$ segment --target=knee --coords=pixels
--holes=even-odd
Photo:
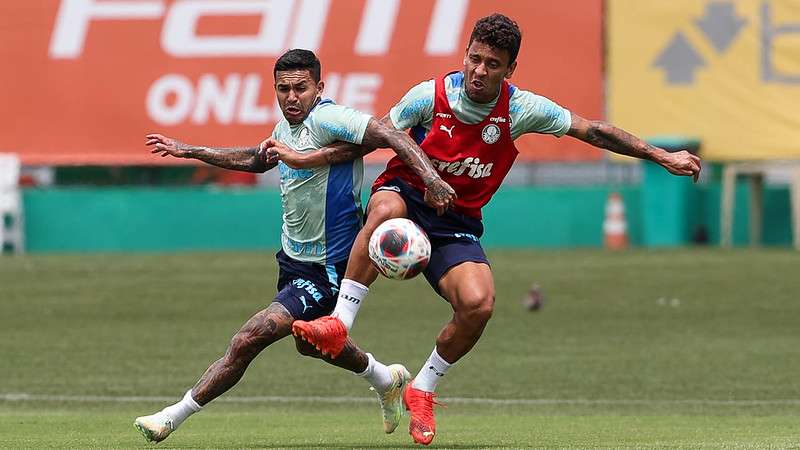
[[[478,326],[484,326],[490,319],[493,313],[495,298],[494,292],[474,292],[461,297],[458,308],[455,313],[465,322]]]
[[[369,226],[376,227],[385,221],[393,218],[402,217],[405,215],[405,210],[403,205],[399,202],[395,202],[383,201],[370,206],[367,219],[367,224],[364,226]]]

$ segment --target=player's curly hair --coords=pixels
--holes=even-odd
[[[314,52],[303,49],[293,49],[286,52],[276,60],[274,67],[273,75],[275,76],[278,71],[301,70],[308,70],[313,80],[318,83],[321,78],[321,64]]]
[[[516,59],[518,55],[522,38],[522,34],[516,22],[503,14],[496,13],[479,19],[474,26],[468,45],[471,45],[474,40],[488,45],[496,49],[508,51],[510,57],[509,64],[513,63]]]

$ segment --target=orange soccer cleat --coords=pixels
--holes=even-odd
[[[311,321],[296,320],[292,326],[292,333],[298,337],[313,345],[325,355],[330,355],[331,358],[336,358],[342,351],[347,339],[348,333],[347,329],[341,320],[335,317],[327,316],[322,317]]]
[[[421,444],[426,445],[430,444],[435,436],[435,419],[433,409],[433,405],[442,405],[435,400],[436,393],[427,392],[413,388],[412,382],[409,382],[404,392],[403,399],[407,409],[410,413],[409,433],[415,442]]]

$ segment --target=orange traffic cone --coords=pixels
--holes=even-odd
[[[606,204],[605,213],[605,219],[603,223],[604,240],[604,244],[607,249],[616,250],[620,250],[626,248],[628,244],[627,227],[625,216],[624,204],[620,195],[616,192],[612,192],[609,196]]]

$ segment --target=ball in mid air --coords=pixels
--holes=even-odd
[[[390,279],[403,280],[412,278],[424,270],[427,266],[431,252],[430,242],[425,232],[413,221],[403,218],[394,218],[386,221],[377,227],[371,236],[369,243],[369,256],[373,263],[380,273]]]

